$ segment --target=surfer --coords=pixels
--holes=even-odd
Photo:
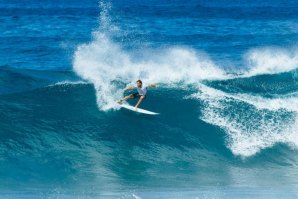
[[[136,110],[137,109],[141,102],[145,99],[147,92],[147,88],[152,88],[158,86],[155,84],[144,85],[141,80],[137,80],[136,84],[135,86],[131,86],[125,89],[124,92],[128,91],[129,90],[137,89],[137,92],[134,93],[127,96],[126,96],[117,102],[120,104],[124,101],[131,98],[140,98],[135,106]]]

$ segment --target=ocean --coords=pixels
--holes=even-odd
[[[197,0],[149,0],[145,1],[133,0],[85,0],[25,0],[0,0],[0,198],[109,198],[130,199],[191,198],[195,199],[282,198],[298,198],[298,0],[265,0],[213,0],[209,1]],[[132,92],[123,92],[126,87],[134,84],[140,78],[145,84],[157,84],[157,88],[149,88],[146,99],[141,103],[140,108],[160,113],[156,116],[140,114],[120,108],[116,101]],[[128,103],[135,106],[137,99],[131,99]]]

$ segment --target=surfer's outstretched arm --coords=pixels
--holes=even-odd
[[[129,90],[132,90],[136,88],[135,86],[132,86],[125,88],[124,91],[125,92]]]
[[[140,98],[135,106],[136,110],[137,109],[139,105],[145,97],[146,96],[141,95]]]

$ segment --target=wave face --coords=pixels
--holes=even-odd
[[[121,34],[119,28],[112,24],[108,14],[110,6],[101,2],[102,11],[100,17],[101,30],[93,32],[94,40],[90,43],[79,46],[74,56],[73,66],[75,71],[79,76],[93,84],[96,91],[97,103],[100,110],[104,111],[120,108],[115,101],[122,97],[123,89],[126,85],[133,84],[132,80],[141,79],[145,82],[153,82],[161,85],[161,88],[190,88],[194,90],[191,99],[198,100],[204,105],[200,119],[210,124],[221,127],[228,135],[227,147],[236,155],[245,157],[254,155],[262,149],[273,146],[277,143],[285,143],[296,147],[298,143],[297,134],[297,119],[298,103],[296,70],[298,66],[298,54],[296,48],[290,50],[270,47],[252,49],[245,53],[245,67],[240,70],[227,71],[222,67],[211,60],[207,54],[192,48],[169,46],[159,49],[149,49],[142,46],[142,51],[126,50],[117,42],[112,40]],[[276,93],[275,87],[279,82],[275,83],[274,76],[280,76],[284,79],[290,75],[291,91],[280,94]],[[247,79],[255,79],[265,73],[268,77],[268,85],[263,85],[263,92],[255,92],[255,88],[262,84],[258,79],[253,83],[257,86],[242,84]],[[266,91],[268,86],[273,87],[271,93]],[[226,85],[220,88],[215,85],[221,85],[224,81]],[[230,88],[239,92],[230,93]],[[246,88],[239,91],[244,85]]]
[[[298,194],[297,166],[298,128],[298,61],[297,40],[298,8],[295,1],[282,2],[277,0],[257,2],[235,1],[226,2],[218,0],[213,2],[197,1],[186,2],[178,0],[166,2],[155,1],[137,2],[128,0],[105,2],[89,1],[84,3],[74,0],[71,5],[57,0],[42,2],[31,0],[24,5],[17,1],[0,2],[0,18],[5,19],[5,25],[1,27],[0,46],[0,194],[5,197],[20,198],[217,198],[296,198]],[[124,95],[123,88],[135,83],[138,78],[147,83],[155,83],[159,86],[148,90],[148,96],[141,107],[161,114],[156,117],[141,115],[120,108],[115,102]],[[9,29],[15,22],[20,27],[14,30]],[[137,100],[130,100],[131,105]]]

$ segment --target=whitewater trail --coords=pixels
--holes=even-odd
[[[228,135],[227,145],[235,155],[240,155],[243,157],[249,157],[268,147],[272,147],[275,143],[285,143],[296,148],[298,145],[298,97],[295,96],[287,98],[269,99],[263,97],[244,94],[231,94],[200,84],[198,87],[198,93],[192,95],[191,97],[202,101],[204,105],[203,107],[201,119],[211,124],[221,127]]]

